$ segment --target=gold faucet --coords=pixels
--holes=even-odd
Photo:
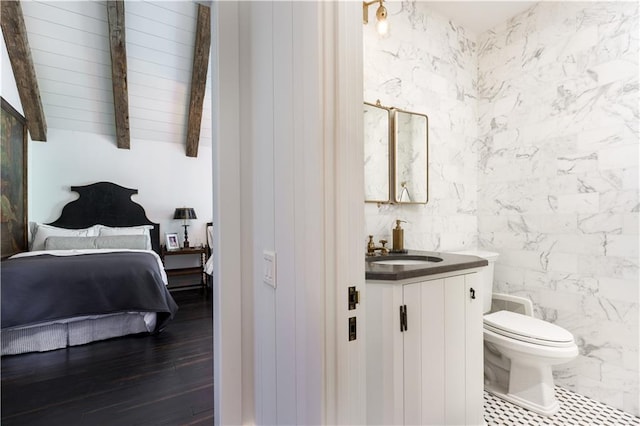
[[[372,235],[369,235],[369,240],[367,244],[367,251],[366,255],[369,256],[374,256],[376,253],[376,251],[380,250],[380,254],[384,256],[388,254],[389,252],[388,248],[385,247],[387,240],[383,239],[380,240],[381,245],[380,247],[376,247]]]

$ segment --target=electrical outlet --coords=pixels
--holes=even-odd
[[[264,283],[270,285],[275,289],[277,284],[276,275],[277,268],[276,267],[276,253],[272,251],[263,250],[263,279]]]

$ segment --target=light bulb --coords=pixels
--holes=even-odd
[[[377,23],[376,25],[379,35],[386,35],[388,31],[387,11],[385,7],[381,3],[376,12]]]
[[[379,35],[383,36],[387,34],[388,32],[388,22],[385,18],[384,20],[379,20],[376,25],[377,31]]]

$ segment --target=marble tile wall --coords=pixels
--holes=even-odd
[[[426,250],[453,250],[477,246],[477,152],[472,149],[477,138],[477,103],[476,99],[477,61],[475,36],[469,34],[461,27],[429,9],[425,3],[404,1],[385,3],[389,13],[390,30],[388,36],[380,38],[375,29],[375,7],[370,12],[370,23],[364,27],[364,101],[374,103],[378,100],[384,105],[429,115],[429,202],[425,205],[378,205],[367,203],[365,207],[366,235],[373,234],[376,242],[382,238],[391,241],[391,231],[396,219],[405,219],[405,247]],[[362,245],[364,252],[367,239],[363,236]]]
[[[639,212],[638,181],[639,145],[638,2],[542,2],[504,24],[478,37],[478,188],[477,205],[479,246],[502,254],[496,266],[496,283],[499,291],[527,296],[534,302],[535,315],[572,331],[581,350],[578,359],[557,369],[556,383],[587,396],[638,416],[639,314],[638,234]]]

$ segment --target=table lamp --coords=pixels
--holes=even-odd
[[[188,208],[184,207],[182,208],[176,208],[175,210],[173,219],[179,220],[183,220],[184,222],[182,226],[184,226],[184,239],[183,248],[189,248],[188,234],[187,229],[189,225],[187,224],[187,220],[197,219],[197,217],[194,208]]]

